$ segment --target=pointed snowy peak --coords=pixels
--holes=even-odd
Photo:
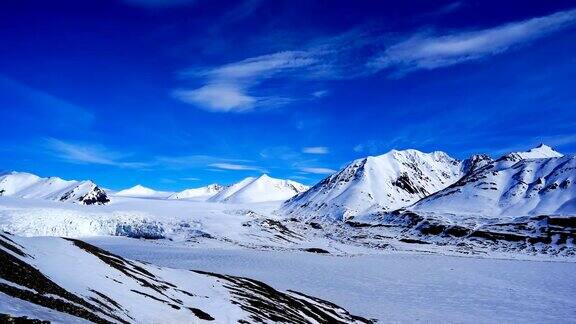
[[[127,189],[125,189],[120,191],[115,194],[116,196],[129,197],[156,197],[158,198],[163,197],[167,197],[173,194],[172,192],[157,191],[139,184]]]
[[[286,213],[306,218],[315,217],[344,220],[364,214],[373,209],[390,210],[406,206],[457,181],[461,176],[461,163],[444,152],[438,152],[425,153],[411,149],[402,151],[394,150],[379,156],[371,156],[353,161],[347,166],[338,172],[326,178],[307,191],[294,197],[284,204],[283,209]]]
[[[63,194],[59,199],[61,201],[69,201],[78,202],[82,204],[89,205],[95,205],[93,204],[102,205],[107,203],[110,201],[105,191],[100,188],[94,183],[91,181],[83,181],[79,183],[79,184]]]
[[[556,151],[551,147],[547,145],[543,144],[540,144],[540,145],[525,152],[519,153],[520,155],[521,153],[524,158],[546,158],[561,157],[564,155]]]
[[[210,201],[220,202],[237,203],[259,202],[285,200],[299,193],[308,189],[308,187],[295,181],[273,178],[265,174],[257,178],[251,177],[246,178],[241,181],[226,188],[211,198]]]
[[[215,195],[227,187],[217,184],[211,184],[203,187],[186,189],[182,191],[176,193],[168,197],[168,199],[188,199],[200,201],[206,200]]]
[[[531,159],[555,158],[564,156],[549,146],[544,144],[541,144],[527,151],[521,152],[513,152],[505,155],[497,161],[509,161],[516,162],[520,160]]]

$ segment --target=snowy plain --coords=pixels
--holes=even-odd
[[[368,318],[374,318],[383,323],[431,322],[436,323],[563,323],[576,322],[576,263],[509,260],[410,253],[380,254],[349,256],[322,255],[293,251],[266,251],[237,248],[208,248],[201,246],[185,246],[175,242],[139,240],[121,237],[94,237],[85,241],[125,257],[174,268],[204,270],[249,277],[266,282],[278,289],[293,289],[331,301],[355,313]]]

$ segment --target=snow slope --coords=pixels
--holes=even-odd
[[[10,172],[0,176],[0,196],[9,196],[22,198],[41,199],[59,201],[68,201],[83,204],[103,204],[109,201],[106,193],[91,181],[84,181],[64,180],[58,177],[42,178],[29,173],[19,172]]]
[[[187,189],[173,194],[168,197],[168,199],[187,199],[199,201],[205,201],[218,193],[227,187],[217,184],[213,184],[198,188]]]
[[[397,253],[361,255],[346,257],[313,254],[304,252],[264,251],[241,249],[214,249],[203,246],[189,247],[172,242],[145,241],[116,237],[88,238],[89,243],[111,251],[127,258],[141,260],[162,266],[184,269],[196,269],[219,272],[261,280],[281,289],[293,289],[332,301],[354,313],[378,319],[380,323],[558,323],[571,322],[575,315],[576,303],[576,262],[549,262],[506,260],[498,260],[482,257],[457,257],[425,253]]]
[[[476,215],[484,217],[495,216],[517,216],[547,214],[561,214],[568,215],[576,213],[576,156],[566,156],[554,151],[549,147],[542,145],[526,152],[510,153],[494,161],[487,161],[484,165],[465,174],[460,180],[448,187],[418,202],[408,209],[418,212],[425,212],[448,213],[460,215]]]
[[[286,202],[283,207],[283,211],[287,214],[307,218],[314,218],[318,217],[335,220],[347,220],[372,210],[394,210],[409,205],[426,196],[450,185],[458,180],[462,174],[462,166],[460,162],[443,152],[422,153],[416,150],[399,151],[393,150],[383,155],[355,160],[337,173],[326,178],[309,190],[294,197]]]
[[[295,181],[272,178],[265,174],[257,178],[251,177],[246,178],[241,181],[226,188],[210,198],[209,201],[214,202],[237,203],[248,203],[285,200],[308,189],[308,187]]]
[[[171,269],[125,259],[79,240],[44,237],[24,238],[0,232],[0,310],[19,316],[28,315],[41,320],[49,318],[68,323],[72,317],[79,321],[84,320],[100,323],[196,323],[212,321],[218,323],[241,322],[266,322],[279,321],[305,323],[326,323],[330,322],[369,323],[366,319],[352,315],[345,310],[331,303],[293,291],[280,292],[259,281],[209,272]]]
[[[130,188],[119,191],[114,194],[115,196],[126,197],[141,197],[162,198],[166,198],[174,194],[171,192],[157,191],[143,186],[138,184]]]

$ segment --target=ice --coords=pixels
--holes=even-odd
[[[381,255],[366,255],[343,257],[296,252],[261,251],[242,249],[216,249],[146,241],[123,238],[90,238],[89,242],[124,256],[174,268],[214,271],[254,278],[262,280],[282,289],[292,289],[317,296],[331,301],[365,317],[376,318],[383,322],[482,323],[506,322],[547,323],[568,322],[576,318],[576,263],[503,260],[408,253]]]

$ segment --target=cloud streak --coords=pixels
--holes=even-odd
[[[161,8],[167,8],[179,6],[195,4],[196,0],[124,0],[125,3],[132,5],[146,8],[150,9]]]
[[[312,154],[327,154],[329,153],[329,149],[326,147],[304,147],[302,151],[303,153]]]
[[[276,108],[298,100],[292,97],[279,95],[257,94],[264,83],[269,80],[278,78],[304,80],[330,80],[354,77],[361,72],[362,64],[350,64],[355,51],[368,44],[364,42],[366,38],[361,31],[354,30],[339,36],[316,40],[307,46],[303,46],[304,50],[283,51],[249,58],[219,66],[189,69],[181,73],[182,77],[186,79],[201,80],[205,85],[194,89],[179,89],[173,92],[174,97],[184,102],[212,112],[243,112],[252,111],[258,108]],[[315,92],[307,96],[317,99],[327,95],[327,90]]]
[[[316,167],[304,167],[299,169],[301,170],[301,171],[306,173],[319,174],[324,174],[324,175],[328,174],[332,174],[338,171],[333,169],[328,168]]]
[[[473,31],[457,32],[441,35],[425,34],[416,34],[387,48],[383,53],[367,64],[376,70],[391,69],[404,73],[421,69],[429,70],[485,58],[496,55],[546,36],[554,32],[573,26],[576,22],[576,10],[555,13],[551,15],[507,24],[487,29]]]
[[[59,158],[70,163],[87,164],[92,164],[116,166],[126,168],[139,168],[148,166],[148,163],[124,161],[126,155],[118,153],[100,145],[93,145],[84,143],[80,144],[67,142],[52,138],[45,139],[45,147],[53,154]]]
[[[576,24],[576,10],[568,10],[541,17],[529,19],[480,30],[459,30],[443,33],[421,32],[397,36],[372,30],[355,29],[336,37],[321,38],[301,46],[302,50],[290,50],[257,56],[222,65],[189,69],[181,73],[185,79],[201,82],[202,86],[191,89],[179,89],[173,92],[175,98],[183,102],[211,112],[242,113],[265,108],[275,108],[303,99],[290,96],[274,94],[282,91],[282,86],[276,86],[272,95],[265,86],[267,81],[282,79],[286,85],[289,81],[317,81],[351,79],[382,72],[396,77],[400,77],[417,70],[430,70],[488,58],[525,45]],[[328,93],[325,89],[307,94],[308,99],[320,99]],[[462,3],[456,2],[441,9],[446,12],[459,9]]]
[[[260,168],[252,166],[230,163],[214,163],[209,165],[209,166],[217,169],[228,170],[236,171],[255,170],[260,171]]]

